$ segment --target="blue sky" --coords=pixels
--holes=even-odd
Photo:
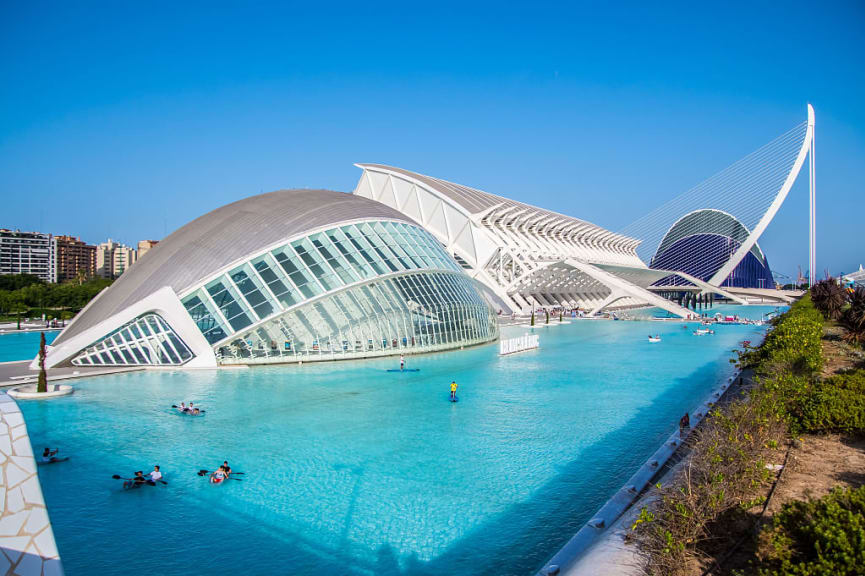
[[[865,263],[865,243],[861,229],[865,200],[860,174],[865,156],[865,3],[639,3],[605,6],[600,3],[465,4],[209,3],[0,2],[0,226],[77,235],[88,241],[158,239],[202,213],[241,197],[281,188],[310,187],[352,191],[360,174],[353,162],[386,163],[447,179],[578,217],[617,230],[804,120],[809,100],[817,114],[818,269],[838,273]],[[807,262],[807,177],[804,173],[761,242],[775,271],[790,275]]]

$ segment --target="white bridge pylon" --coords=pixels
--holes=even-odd
[[[750,252],[763,259],[758,241],[782,205],[799,175],[806,158],[810,157],[809,170],[810,214],[809,237],[809,267],[813,278],[816,271],[815,252],[815,114],[810,103],[807,107],[807,120],[711,177],[662,205],[625,228],[622,233],[643,240],[637,251],[643,261],[649,265],[676,241],[690,239],[701,247],[672,257],[664,253],[663,267],[681,270],[709,270],[708,285],[722,286]],[[728,219],[715,218],[713,227],[706,218],[698,218],[702,214],[726,215]],[[712,236],[726,237],[729,242],[712,244],[706,240]]]

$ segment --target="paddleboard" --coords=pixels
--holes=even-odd
[[[418,372],[421,370],[420,369],[413,369],[402,369],[404,370],[396,369],[388,369],[387,372]]]

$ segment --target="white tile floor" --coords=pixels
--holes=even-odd
[[[61,576],[63,572],[53,533],[38,479],[36,464],[23,418],[15,401],[4,393],[0,393],[0,541],[0,575],[13,576]]]

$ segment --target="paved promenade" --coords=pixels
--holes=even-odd
[[[69,367],[67,368],[54,368],[47,371],[48,381],[58,381],[123,372],[137,371],[143,369],[139,367]],[[0,387],[5,387],[34,382],[38,379],[38,370],[30,370],[30,361],[21,361],[0,363]]]
[[[63,576],[63,571],[37,473],[37,468],[24,420],[16,402],[4,393],[0,393],[0,576]]]

